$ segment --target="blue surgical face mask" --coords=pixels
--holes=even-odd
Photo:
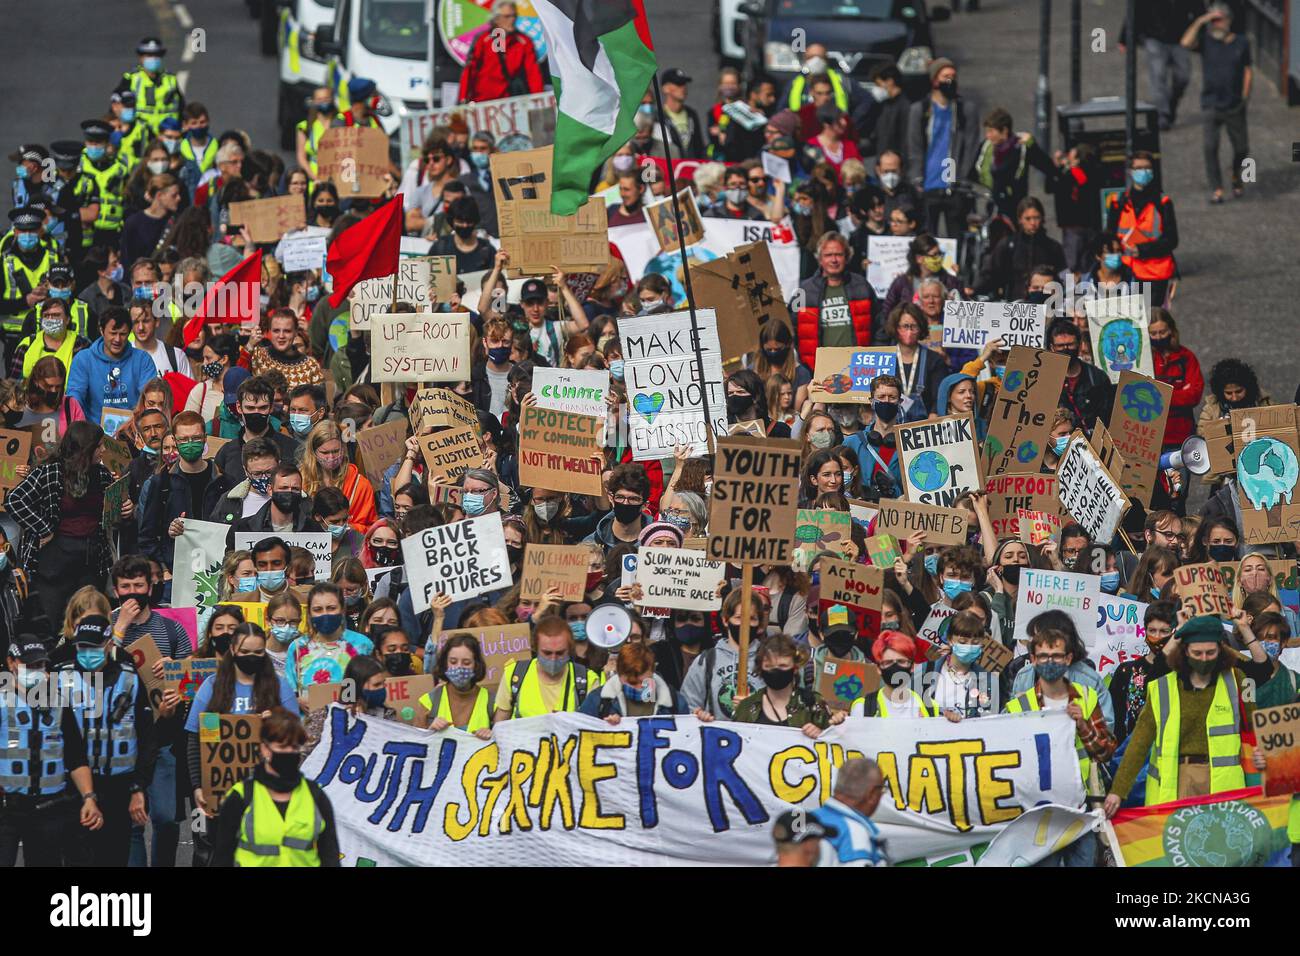
[[[162,62],[161,57],[153,56],[143,57],[142,64],[143,68],[148,72],[155,73],[161,70]]]
[[[257,580],[260,587],[267,591],[276,591],[284,585],[286,577],[286,572],[283,568],[279,570],[263,571],[257,571]]]
[[[630,702],[636,702],[647,703],[654,700],[655,692],[655,685],[652,679],[639,688],[634,689],[629,687],[625,684],[622,687],[622,691],[626,699]]]
[[[133,108],[123,108],[120,115],[121,120],[126,123],[130,123],[134,122],[136,114],[136,110]]]
[[[102,145],[87,145],[84,150],[84,153],[89,160],[93,162],[97,162],[103,158],[106,152],[106,147]]]
[[[479,152],[471,152],[469,156],[471,163],[479,170],[487,169],[490,162],[490,154]]]
[[[486,497],[483,493],[468,492],[462,495],[462,509],[466,515],[473,517],[478,516],[484,513],[486,505]]]
[[[28,168],[23,164],[19,164],[16,168],[16,178],[20,180],[25,180],[29,178],[30,172]]]
[[[39,243],[39,235],[34,232],[21,232],[16,234],[16,243],[19,249],[23,251],[30,251],[36,248]]]
[[[560,659],[538,658],[537,662],[542,671],[548,675],[554,677],[564,673],[570,662],[568,656]]]
[[[66,301],[70,301],[72,290],[69,288],[56,288],[50,287],[47,294],[51,298]]]
[[[806,216],[811,215],[812,209],[811,205],[807,203],[794,202],[792,205],[792,211],[795,215]]]
[[[1103,264],[1108,270],[1115,271],[1120,270],[1122,263],[1122,255],[1119,253],[1106,253],[1103,257]]]
[[[968,665],[972,664],[980,658],[983,652],[983,646],[978,644],[951,644],[952,652],[958,661]]]
[[[924,566],[926,573],[933,575],[938,575],[938,570],[939,554],[929,554],[924,557]]]
[[[9,556],[7,551],[5,552],[0,552],[0,571],[4,570],[8,566]]]
[[[348,525],[335,526],[331,525],[327,526],[329,532],[334,541],[339,539],[348,531]]]
[[[283,644],[287,644],[291,643],[298,638],[299,634],[298,628],[294,625],[273,625],[270,630],[273,638]]]
[[[162,138],[161,142],[169,155],[174,155],[177,151],[179,147],[180,141],[175,139],[166,138]]]
[[[1057,437],[1053,439],[1052,448],[1053,453],[1059,456],[1063,455],[1069,443],[1070,436],[1066,435]]]
[[[1153,586],[1149,589],[1153,600],[1159,600],[1161,596],[1161,589]]]
[[[107,274],[109,279],[114,282],[120,282],[124,275],[124,268],[120,262]]]
[[[321,293],[321,289],[320,286],[314,284],[305,289],[305,298],[308,303],[314,303],[318,301]]]
[[[91,671],[97,671],[105,665],[107,658],[106,650],[102,647],[92,647],[88,648],[79,648],[76,653],[77,664],[82,670]]]
[[[1154,171],[1151,169],[1135,169],[1131,171],[1132,180],[1136,186],[1145,188],[1154,180]]]
[[[259,578],[255,573],[252,577],[239,577],[237,581],[236,590],[241,593],[246,593],[251,592],[257,589]]]
[[[570,621],[569,624],[574,640],[580,643],[587,641],[586,620],[580,620],[578,621]]]
[[[1109,571],[1100,574],[1100,587],[1103,592],[1110,594],[1117,594],[1120,582],[1120,575],[1118,571]]]
[[[306,414],[290,413],[289,418],[289,424],[291,429],[298,435],[306,435],[310,430],[312,426],[311,416]]]
[[[615,380],[622,381],[624,377],[624,360],[620,358],[609,361],[609,370],[611,375]]]
[[[362,699],[367,708],[372,709],[376,709],[382,707],[386,700],[386,687],[382,687],[372,690],[361,690]]]
[[[942,584],[944,593],[950,600],[954,600],[960,595],[971,591],[973,586],[971,582],[945,578]]]

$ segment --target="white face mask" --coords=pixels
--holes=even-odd
[[[818,75],[826,72],[828,65],[826,58],[818,56],[813,56],[806,60],[804,66],[805,73],[809,75]]]
[[[159,175],[167,171],[170,163],[166,160],[157,160],[155,161],[150,161],[147,165],[150,172],[155,175]]]
[[[892,190],[898,187],[901,178],[898,172],[891,171],[879,174],[881,183],[886,189]]]

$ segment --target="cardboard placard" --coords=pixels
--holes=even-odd
[[[1024,347],[1011,348],[1002,383],[994,400],[990,424],[984,445],[987,476],[1005,474],[1033,474],[1039,472],[1049,439],[1054,411],[1059,400],[1070,361],[1068,356]]]
[[[541,92],[469,103],[457,103],[455,97],[444,95],[442,102],[447,105],[431,110],[414,110],[405,112],[398,129],[403,162],[408,161],[417,153],[428,134],[436,127],[449,125],[455,116],[465,121],[469,135],[482,131],[490,133],[500,149],[515,149],[546,145],[545,143],[531,142],[532,129],[530,120],[534,113],[556,112],[556,93],[547,88]]]
[[[853,523],[862,529],[864,533],[869,533],[872,522],[876,520],[879,513],[879,503],[870,503],[850,498],[848,499],[850,513]]]
[[[275,534],[291,547],[300,547],[310,552],[314,562],[314,575],[317,581],[329,581],[332,569],[333,553],[332,536],[327,532],[276,532]],[[252,546],[262,539],[272,535],[268,532],[235,532],[234,541],[236,550],[251,550]]]
[[[604,465],[600,442],[605,419],[524,405],[519,427],[519,444],[518,461],[520,481],[525,485],[549,490],[597,496],[601,494],[601,477]]]
[[[690,263],[691,278],[697,301],[709,304],[717,314],[718,331],[723,360],[728,362],[757,351],[759,330],[775,315],[788,322],[788,314],[767,243],[756,242],[739,246],[724,256],[706,263]]]
[[[131,423],[134,414],[128,409],[106,407],[102,409],[100,423],[106,437],[115,437],[120,429]]]
[[[362,471],[375,489],[382,487],[383,473],[393,465],[399,463],[405,455],[405,441],[409,433],[409,422],[399,418],[381,425],[364,428],[355,432],[359,457],[362,464]]]
[[[487,675],[479,685],[493,692],[499,684],[505,667],[509,660],[527,661],[532,657],[530,624],[522,623],[478,629],[460,629],[440,633],[434,650],[435,658],[443,643],[453,635],[468,634],[478,640],[487,668]]]
[[[1055,475],[1033,474],[1013,474],[990,477],[984,487],[989,497],[990,518],[996,538],[1016,537],[1020,534],[1018,516],[1020,510],[1041,511],[1061,518],[1061,507],[1057,491],[1057,479]]]
[[[675,447],[686,444],[695,456],[709,454],[709,430],[716,436],[727,436],[728,425],[716,315],[712,309],[696,309],[697,336],[693,333],[690,311],[620,319],[618,325],[625,363],[625,378],[628,400],[628,441],[636,461],[671,458]],[[704,368],[699,368],[695,348],[697,341]]]
[[[490,164],[501,245],[510,251],[509,279],[525,275],[549,275],[557,267],[569,273],[602,272],[609,262],[609,247],[606,205],[601,199],[588,199],[573,216],[557,216],[550,211],[554,147],[492,153]]]
[[[1144,295],[1107,296],[1084,298],[1084,306],[1087,313],[1092,347],[1093,364],[1107,374],[1115,385],[1124,371],[1135,371],[1149,378],[1154,377],[1150,342],[1148,332],[1149,322]]]
[[[725,563],[711,560],[704,552],[682,548],[660,547],[643,547],[639,549],[635,581],[642,589],[642,601],[646,606],[688,610],[720,610],[722,601],[719,589],[724,577]]]
[[[1100,579],[1097,575],[1022,567],[1016,600],[1014,640],[1027,646],[1029,639],[1028,624],[1039,614],[1053,610],[1065,612],[1072,620],[1080,637],[1086,646],[1091,647],[1095,640],[1098,628],[1098,606],[1101,599]]]
[[[1267,760],[1267,767],[1264,773],[1264,793],[1268,796],[1297,792],[1300,788],[1300,704],[1294,703],[1258,709],[1253,712],[1252,721],[1258,747]]]
[[[916,532],[926,532],[926,546],[964,545],[967,539],[968,521],[964,510],[950,508],[898,499],[881,499],[876,518],[876,531],[881,534],[889,534],[899,539],[906,539]]]
[[[989,672],[1000,672],[1015,658],[1015,652],[990,636],[986,635],[983,639],[984,650],[977,662],[976,666],[980,669]]]
[[[536,398],[538,407],[606,419],[610,410],[607,400],[610,388],[610,373],[604,370],[585,370],[543,367],[539,366],[533,372],[532,390]]]
[[[500,514],[495,512],[431,528],[402,539],[403,558],[409,581],[413,613],[418,614],[430,607],[431,596],[437,591],[456,600],[511,587],[513,583]]]
[[[1120,375],[1108,430],[1124,463],[1121,484],[1127,494],[1135,498],[1145,507],[1149,506],[1158,476],[1159,462],[1173,394],[1173,387],[1133,371],[1124,371]]]
[[[878,568],[893,568],[897,560],[902,557],[902,549],[897,538],[888,534],[878,534],[867,538],[865,543],[868,557],[872,565]]]
[[[1300,437],[1297,433],[1296,405],[1277,405],[1246,409],[1233,409],[1231,417],[1236,453],[1236,492],[1241,515],[1243,544],[1250,546],[1300,541],[1300,496],[1296,492],[1300,477]]]
[[[1102,462],[1079,430],[1072,435],[1057,467],[1057,489],[1063,514],[1068,514],[1086,530],[1092,540],[1108,544],[1113,539],[1130,504],[1119,483]]]
[[[159,701],[164,687],[162,679],[155,675],[154,665],[162,659],[162,655],[151,635],[143,634],[125,648],[130,656],[137,672],[144,683],[151,691],[157,690]]]
[[[219,662],[216,658],[189,657],[179,660],[163,660],[162,682],[165,690],[177,692],[182,700],[190,702],[205,679],[216,674]]]
[[[349,292],[349,328],[354,331],[371,330],[373,316],[377,313],[389,313],[395,301],[411,304],[419,314],[432,312],[435,301],[433,291],[439,278],[434,272],[435,259],[441,262],[443,257],[404,257],[399,260],[398,269],[395,275],[362,280]],[[454,259],[452,268],[454,281]]]
[[[385,680],[386,699],[385,706],[395,711],[395,719],[403,723],[419,726],[427,726],[426,718],[422,724],[421,717],[428,718],[428,712],[419,702],[420,697],[433,691],[435,684],[435,680],[432,674],[411,674],[402,676],[390,677]]]
[[[1215,564],[1208,563],[1181,565],[1175,568],[1174,574],[1175,592],[1185,605],[1191,608],[1194,616],[1208,615],[1232,620],[1233,607],[1219,567]]]
[[[326,710],[332,702],[340,701],[343,684],[339,683],[330,683],[326,684],[309,684],[306,689],[307,710],[311,711]]]
[[[1124,469],[1125,463],[1107,429],[1099,420],[1094,426],[1092,434],[1089,438],[1089,445],[1107,471],[1114,476],[1120,476]]]
[[[882,609],[884,573],[880,567],[826,557],[822,557],[819,567],[821,584],[819,594],[821,603],[840,604],[876,614],[878,627],[878,616]]]
[[[6,493],[21,482],[16,473],[17,467],[28,465],[33,442],[33,435],[31,431],[19,431],[0,429],[0,502],[2,502]]]
[[[871,404],[871,382],[881,374],[898,375],[898,354],[896,348],[843,348],[819,347],[816,351],[814,376],[808,386],[809,398],[814,402]]]
[[[521,576],[521,598],[535,601],[543,599],[552,587],[558,587],[560,591],[560,600],[566,603],[585,600],[586,580],[592,558],[592,551],[585,546],[551,545],[541,545],[530,542],[526,544]]]
[[[876,664],[864,661],[851,661],[827,656],[818,675],[817,691],[833,711],[848,711],[855,700],[876,692],[880,685],[880,672]]]
[[[372,315],[371,351],[371,378],[373,382],[457,382],[467,380],[470,374],[470,324],[468,312],[433,313],[395,313],[377,312]]]
[[[1236,466],[1236,448],[1233,439],[1231,419],[1226,417],[1199,424],[1199,432],[1206,442],[1210,466],[1209,471],[1202,480],[1211,480],[1215,478],[1233,474]]]
[[[469,469],[482,466],[483,452],[476,433],[470,427],[459,427],[422,436],[419,440],[429,480],[445,479],[454,482]]]
[[[1018,538],[1024,543],[1036,546],[1040,546],[1051,540],[1061,527],[1060,516],[1049,512],[1035,510],[1017,509],[1018,527]]]
[[[231,225],[246,226],[254,243],[278,242],[285,234],[306,226],[306,207],[302,195],[283,195],[270,198],[231,203],[229,209],[229,221]]]
[[[214,460],[219,450],[232,440],[215,436],[206,436],[203,457],[204,460]]]
[[[456,292],[457,284],[457,261],[454,255],[422,257],[429,263],[429,267],[435,301],[440,303],[449,302]]]
[[[906,496],[910,501],[950,508],[963,493],[980,490],[983,485],[974,420],[970,414],[944,417],[895,427],[896,444]]]
[[[708,553],[712,559],[743,563],[789,564],[795,531],[795,518],[801,462],[801,450],[799,441],[759,439],[747,436],[735,436],[717,439],[713,485],[711,490]]]
[[[462,489],[457,485],[434,481],[428,483],[427,488],[431,504],[450,503],[460,508],[462,495]],[[503,482],[498,482],[498,494],[502,513],[509,513],[515,504],[509,488]]]
[[[103,492],[103,499],[101,521],[103,526],[106,530],[115,528],[123,521],[122,514],[122,509],[128,496],[129,476],[124,476],[110,484]]]
[[[224,794],[243,778],[251,775],[255,767],[261,762],[260,743],[261,716],[253,714],[230,715],[202,712],[199,716],[199,738],[202,790],[206,806],[215,813]]]
[[[125,442],[111,437],[106,434],[101,440],[100,446],[102,464],[116,477],[124,475],[129,467],[132,456],[129,448]]]
[[[682,217],[680,227],[674,213],[672,196],[646,202],[643,206],[643,214],[658,242],[662,252],[674,254],[679,251],[679,233],[684,235],[684,243],[688,246],[704,239],[704,230],[701,216],[695,196],[690,188],[682,188],[677,191],[677,201]]]
[[[380,128],[353,126],[349,127],[331,127],[324,132],[318,145],[317,160],[317,180],[332,182],[337,188],[341,200],[357,198],[379,198],[385,191],[384,175],[389,171],[388,135]]]
[[[944,302],[942,341],[943,347],[982,350],[989,340],[1001,339],[1005,349],[1021,346],[1037,349],[1045,349],[1046,305],[1042,303],[1014,302],[984,302],[969,300]]]
[[[852,540],[852,520],[849,513],[826,509],[796,509],[792,566],[797,570],[807,571],[819,555],[828,553],[833,557],[854,560],[858,554],[858,548]]]
[[[417,434],[426,427],[447,426],[451,427],[468,426],[477,434],[481,433],[476,410],[472,403],[449,389],[436,387],[418,389],[408,411],[413,432]]]

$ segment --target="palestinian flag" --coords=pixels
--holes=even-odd
[[[1259,786],[1146,807],[1118,811],[1111,824],[1125,867],[1206,867],[1289,866],[1290,843],[1287,832],[1291,795],[1264,796]]]
[[[551,213],[572,216],[587,199],[592,173],[634,134],[633,116],[656,71],[656,61],[642,0],[532,0],[546,39],[558,109],[555,134]]]

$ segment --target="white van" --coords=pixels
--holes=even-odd
[[[325,85],[327,77],[327,57],[316,45],[317,30],[322,25],[332,24],[337,0],[280,0],[279,25],[277,40],[279,63],[279,86],[277,116],[281,149],[295,149],[295,125],[306,117],[306,103],[315,88]],[[273,0],[262,0],[263,4],[269,4]]]

